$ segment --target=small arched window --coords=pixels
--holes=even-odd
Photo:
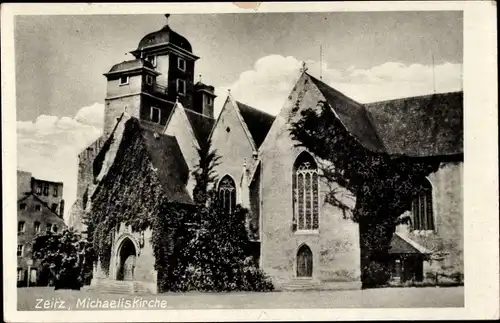
[[[422,190],[416,198],[412,202],[413,226],[413,230],[434,230],[435,228],[433,212],[432,190],[432,186],[427,179],[422,182]]]
[[[225,175],[221,180],[219,184],[218,192],[219,202],[222,208],[225,213],[230,213],[234,211],[236,204],[236,186],[234,181],[229,175]]]
[[[293,201],[294,215],[293,220],[294,226],[294,230],[317,230],[319,227],[319,186],[318,167],[313,157],[308,152],[302,152],[297,158],[294,164],[293,171],[293,177],[292,181],[293,189]]]

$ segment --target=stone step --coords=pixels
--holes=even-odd
[[[124,294],[129,294],[136,293],[145,294],[149,293],[146,287],[139,282],[135,281],[119,281],[113,280],[103,279],[97,281],[95,285],[91,285],[86,288],[86,290],[91,291],[95,291],[103,293]]]
[[[286,291],[291,291],[312,290],[317,290],[321,289],[321,284],[319,281],[315,280],[304,280],[294,279],[282,285],[282,289]]]

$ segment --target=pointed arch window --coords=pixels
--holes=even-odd
[[[422,184],[422,190],[416,198],[412,202],[413,226],[413,230],[426,230],[433,231],[435,227],[433,209],[432,190],[432,186],[430,182],[426,179]]]
[[[319,230],[319,186],[318,167],[313,157],[308,152],[302,152],[297,158],[294,164],[293,171],[293,177],[292,181],[293,189],[293,207],[294,211],[293,218],[293,227],[294,231],[313,230]]]
[[[225,175],[221,180],[219,184],[218,193],[220,203],[221,207],[225,213],[230,213],[234,211],[236,204],[236,186],[234,181],[229,175]]]

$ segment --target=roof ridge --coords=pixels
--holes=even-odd
[[[191,109],[187,108],[184,107],[185,110],[190,112],[196,115],[198,115],[208,119],[215,120],[214,118],[208,116],[198,112]]]
[[[260,113],[261,113],[273,118],[276,118],[276,116],[268,113],[262,110],[256,108],[247,104],[236,100],[237,105],[238,104],[241,104]]]
[[[463,95],[463,90],[459,90],[461,91],[452,91],[436,93],[424,94],[423,95],[411,96],[397,98],[370,102],[362,104],[365,105],[363,106],[384,103],[392,102],[394,101],[411,99],[418,98],[430,97],[438,95],[458,94],[462,93]]]
[[[320,83],[325,86],[330,88],[331,89],[338,95],[342,98],[346,100],[359,106],[363,107],[365,106],[361,103],[349,97],[333,87],[327,84],[321,80],[319,80],[313,76],[308,73],[304,73],[307,75],[316,83]],[[323,92],[320,88],[319,90],[323,93]]]

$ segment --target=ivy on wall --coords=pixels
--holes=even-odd
[[[329,162],[322,165],[322,176],[330,183],[336,183],[356,196],[356,203],[353,212],[353,220],[359,223],[361,255],[361,275],[363,287],[373,287],[387,284],[391,272],[389,254],[390,243],[399,217],[403,212],[410,209],[412,199],[421,192],[422,187],[421,183],[427,175],[436,171],[443,162],[459,162],[460,156],[440,156],[425,158],[414,158],[402,156],[392,156],[385,153],[376,153],[364,148],[356,137],[349,132],[331,110],[327,102],[318,102],[319,109],[309,108],[301,112],[301,118],[291,124],[291,137],[298,142],[298,146],[304,147],[323,160]],[[327,197],[327,202],[342,209],[350,208],[336,195],[337,191],[331,191]]]
[[[258,267],[251,254],[245,223],[248,211],[240,207],[233,214],[225,215],[217,207],[216,194],[209,194],[208,189],[216,177],[213,168],[218,159],[215,152],[210,150],[210,142],[201,145],[199,152],[200,162],[194,173],[196,179],[194,204],[175,203],[169,200],[152,165],[152,161],[142,135],[143,131],[137,119],[133,118],[126,122],[122,138],[113,164],[93,195],[91,208],[85,217],[89,239],[101,264],[102,270],[109,273],[110,256],[115,232],[121,223],[130,226],[134,233],[150,228],[152,232],[151,242],[153,249],[159,291],[176,291],[199,290],[207,291],[240,290],[272,290],[272,285]]]

